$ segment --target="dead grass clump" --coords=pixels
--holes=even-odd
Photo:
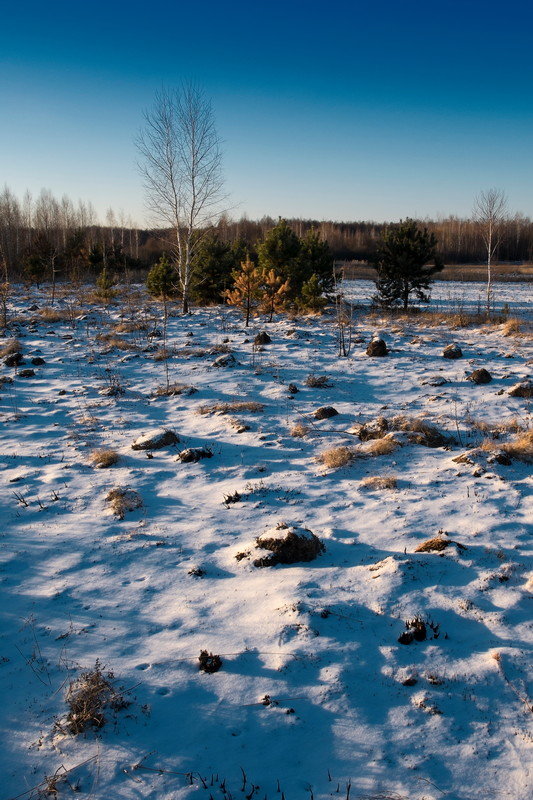
[[[154,393],[157,396],[168,396],[191,395],[199,391],[194,386],[180,383],[174,383],[167,386],[165,385],[157,387]]]
[[[296,423],[292,428],[290,432],[290,436],[297,438],[303,438],[307,435],[310,430],[310,427],[305,425],[302,423]]]
[[[161,362],[170,359],[174,355],[174,351],[168,348],[160,348],[154,353],[153,360],[157,362]]]
[[[388,436],[383,437],[385,438],[369,440],[365,446],[364,453],[367,455],[374,456],[387,455],[395,451],[400,446],[398,442]]]
[[[247,411],[252,413],[261,412],[264,410],[264,405],[261,403],[253,401],[244,401],[240,402],[233,402],[227,403],[223,402],[206,405],[200,407],[197,413],[203,415],[216,413],[220,414],[224,414]]]
[[[502,332],[504,336],[510,336],[515,335],[520,333],[522,329],[521,321],[517,318],[509,318],[503,326]]]
[[[139,331],[145,331],[149,329],[149,325],[145,322],[138,321],[140,322],[123,322],[119,323],[113,327],[113,331],[117,333],[129,333]]]
[[[61,732],[76,735],[86,732],[90,728],[100,728],[106,723],[105,710],[109,709],[116,711],[126,708],[129,704],[124,698],[122,694],[115,689],[111,682],[115,675],[111,672],[104,673],[100,663],[97,659],[94,668],[84,673],[78,678],[70,683],[65,699],[69,709],[64,723],[57,722],[56,726]]]
[[[117,487],[109,491],[106,497],[106,501],[110,503],[112,513],[120,519],[124,519],[126,512],[132,511],[143,506],[143,502],[139,493],[129,488],[123,488]]]
[[[391,425],[394,430],[406,432],[410,434],[409,438],[412,442],[429,447],[439,447],[444,445],[448,442],[447,438],[436,429],[436,428],[420,418],[400,415],[392,418]]]
[[[501,435],[508,433],[516,434],[524,431],[525,429],[524,425],[515,417],[508,420],[495,424],[488,423],[482,420],[478,420],[468,415],[465,420],[471,427],[486,435],[489,435],[494,438],[497,438]]]
[[[331,387],[332,385],[327,376],[319,376],[312,374],[307,376],[305,381],[305,385],[311,388],[324,388]]]
[[[0,351],[0,357],[2,358],[13,354],[22,352],[22,347],[19,341],[15,337],[14,339],[9,340]]]
[[[393,476],[370,476],[362,480],[361,484],[361,488],[372,490],[393,490],[397,488],[397,478]]]
[[[112,449],[96,449],[91,452],[90,460],[93,466],[97,468],[107,468],[117,463],[120,457],[118,453]]]
[[[48,307],[43,307],[38,313],[42,320],[46,322],[53,323],[61,322],[69,320],[72,318],[72,312],[68,309],[60,309]]]
[[[317,461],[325,466],[329,469],[336,469],[348,465],[355,459],[356,455],[355,451],[353,449],[343,446],[327,449],[317,457]]]
[[[496,443],[492,440],[485,440],[481,446],[481,450],[489,451],[497,449],[502,451],[507,454],[510,458],[518,460],[527,463],[533,463],[533,429],[518,435],[512,442],[494,444]]]
[[[110,348],[126,351],[137,350],[138,346],[132,342],[114,334],[98,334],[96,338],[100,341],[105,343]]]

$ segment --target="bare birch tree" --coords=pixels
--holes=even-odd
[[[492,286],[492,263],[497,250],[502,241],[505,231],[505,224],[508,215],[507,200],[504,190],[493,188],[479,192],[474,201],[473,218],[480,230],[487,255],[487,311],[489,315],[491,308]]]
[[[216,131],[211,103],[200,88],[189,82],[174,90],[163,90],[157,93],[152,108],[144,113],[144,125],[136,140],[140,158],[139,168],[144,181],[148,207],[159,225],[168,226],[171,232],[163,234],[168,253],[172,258],[182,299],[182,311],[188,313],[191,284],[192,258],[204,231],[214,223],[222,196],[223,179],[221,166],[222,158],[219,136]]]

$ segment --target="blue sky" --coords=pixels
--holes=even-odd
[[[234,3],[130,2],[29,2],[4,8],[0,28],[0,186],[5,183],[18,193],[49,188],[56,194],[92,200],[102,216],[109,205],[142,223],[145,217],[141,182],[136,170],[133,140],[157,88],[192,79],[202,84],[212,101],[224,145],[226,181],[234,216],[294,216],[324,219],[397,219],[404,216],[469,215],[475,193],[493,186],[506,190],[511,209],[533,216],[533,10],[529,2],[432,2],[302,2]]]

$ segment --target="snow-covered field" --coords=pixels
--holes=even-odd
[[[475,313],[479,311],[483,313],[486,307],[487,297],[487,288],[485,283],[474,282],[436,281],[431,286],[431,300],[430,307],[432,311]],[[533,319],[533,287],[531,283],[521,283],[505,282],[493,284],[492,299],[492,306],[495,312],[499,313],[503,310],[513,316],[517,316]],[[369,304],[376,290],[373,282],[368,280],[345,281],[345,294],[354,302]]]
[[[14,382],[1,385],[0,476],[2,492],[0,681],[2,709],[1,798],[34,797],[55,786],[58,798],[169,798],[314,800],[363,797],[415,800],[524,800],[531,795],[530,607],[532,582],[529,559],[533,516],[532,465],[513,458],[510,464],[488,463],[486,451],[460,464],[453,459],[483,441],[482,423],[495,428],[513,419],[526,429],[531,427],[531,400],[508,396],[510,386],[531,376],[532,337],[502,335],[502,327],[454,330],[408,323],[387,326],[360,316],[355,325],[358,340],[348,358],[338,359],[334,318],[279,318],[269,325],[258,319],[248,331],[235,311],[217,307],[169,319],[169,381],[195,386],[197,393],[169,397],[152,394],[165,380],[165,363],[153,359],[162,341],[141,330],[116,333],[122,350],[96,338],[117,323],[150,319],[135,303],[93,308],[73,322],[43,322],[29,306],[47,304],[36,290],[15,296],[11,311],[19,319],[10,332],[21,342],[25,365],[0,368]],[[115,674],[110,682],[129,702],[128,708],[104,708],[105,726],[75,735],[65,732],[68,684],[97,661]],[[370,456],[350,428],[381,415],[423,418],[455,441],[442,448],[406,443],[388,454]],[[256,538],[281,521],[307,528],[320,538],[326,549],[315,561],[258,568],[249,556]],[[130,447],[137,437],[155,428],[175,430],[180,443],[150,452]],[[142,497],[142,506],[117,518],[105,498],[113,487],[131,488]],[[336,444],[353,448],[360,458],[330,471],[315,456]],[[264,410],[198,414],[200,407],[237,401],[260,402]],[[392,351],[386,358],[369,358],[364,351],[377,325]],[[116,449],[121,459],[111,467],[97,470],[88,459],[95,448]],[[407,621],[418,616],[426,625],[427,640],[399,643]],[[515,316],[526,303],[526,286],[506,284],[503,290]],[[191,464],[175,460],[183,448],[210,447],[213,456]],[[212,675],[198,670],[201,650],[220,655],[223,667]],[[439,533],[457,543],[440,552],[414,552]],[[439,299],[475,292],[471,285],[438,284]],[[397,489],[364,488],[363,481],[374,476],[396,478]],[[478,386],[464,379],[476,367],[488,368],[493,382]],[[222,345],[232,349],[237,365],[213,367]],[[443,346],[457,341],[465,356],[453,362],[442,358]],[[329,387],[315,389],[304,384],[308,375],[328,376]],[[318,421],[311,415],[321,406],[334,406],[339,415]],[[267,330],[273,343],[255,349],[253,336]],[[302,439],[289,434],[297,422],[311,428]],[[64,299],[58,302],[74,318],[78,311]],[[437,376],[448,381],[436,387],[424,382]],[[361,300],[363,281],[350,291]],[[31,366],[34,356],[44,357],[45,365]],[[223,503],[235,491],[240,501]],[[19,377],[30,366],[35,377]]]

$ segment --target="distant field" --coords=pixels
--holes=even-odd
[[[486,265],[480,264],[473,265],[446,265],[445,269],[438,275],[437,280],[442,281],[483,281],[486,277]],[[533,264],[524,264],[520,265],[510,264],[498,265],[493,268],[493,277],[495,281],[516,282],[524,282],[533,281]],[[343,268],[346,280],[373,279],[375,272],[373,268],[367,265],[346,263]]]

